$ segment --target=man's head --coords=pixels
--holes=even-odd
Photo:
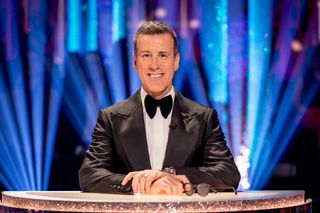
[[[161,98],[167,94],[171,90],[174,73],[178,68],[180,57],[177,46],[177,37],[174,31],[166,25],[157,21],[150,21],[144,23],[138,30],[134,39],[134,65],[142,82],[142,86],[147,93],[155,98]]]

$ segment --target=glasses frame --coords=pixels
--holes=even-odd
[[[237,196],[237,192],[234,187],[225,185],[215,186],[213,186],[207,183],[204,183],[196,184],[187,183],[183,185],[185,189],[187,185],[188,186],[192,189],[190,190],[185,192],[186,195],[191,196],[196,192],[197,193],[201,196],[204,197],[208,195],[211,192],[215,193],[222,192],[229,190],[232,190]]]

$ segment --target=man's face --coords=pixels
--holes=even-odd
[[[159,99],[163,97],[171,90],[174,73],[179,67],[179,61],[180,57],[179,54],[174,55],[174,43],[173,39],[170,34],[148,35],[141,34],[137,38],[137,50],[135,54],[134,61],[134,66],[137,71],[142,82],[142,86],[145,91],[150,95],[157,99]]]

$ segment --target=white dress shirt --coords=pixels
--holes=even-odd
[[[152,120],[148,115],[145,108],[144,100],[147,94],[142,87],[141,89],[141,99],[143,107],[143,111],[145,126],[147,142],[149,155],[150,159],[151,169],[156,170],[162,170],[168,139],[169,133],[169,126],[171,121],[173,106],[170,113],[166,119],[162,116],[159,105],[155,115]],[[167,95],[171,95],[174,103],[175,93],[173,86],[171,90]]]

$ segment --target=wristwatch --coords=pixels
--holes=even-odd
[[[176,175],[176,170],[172,167],[166,167],[166,169],[165,167],[163,171],[168,173],[172,175]]]

